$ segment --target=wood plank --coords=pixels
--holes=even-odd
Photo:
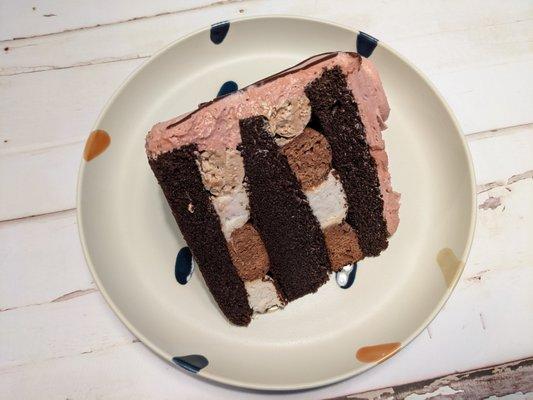
[[[84,140],[88,135],[94,122],[108,100],[124,78],[143,62],[140,60],[129,60],[116,63],[99,64],[72,69],[52,70],[44,73],[28,74],[11,77],[0,77],[0,85],[2,92],[0,99],[0,155],[8,153],[47,148]]]
[[[354,19],[351,15],[339,15],[335,7],[347,6],[345,1],[333,0],[328,7],[322,2],[316,8],[304,7],[301,1],[279,3],[275,7],[271,1],[264,1],[226,4],[206,9],[192,10],[184,14],[166,14],[156,18],[148,18],[117,24],[101,26],[85,30],[65,32],[61,34],[0,43],[10,49],[2,53],[0,74],[4,75],[91,64],[149,56],[172,41],[184,35],[223,19],[259,15],[270,13],[279,14],[292,13],[300,3],[308,16],[327,19],[369,31],[407,56],[424,71],[443,70],[462,70],[472,65],[479,67],[495,64],[522,62],[532,59],[525,37],[533,37],[533,28],[529,20],[522,20],[527,9],[526,2],[510,8],[495,1],[489,19],[486,12],[468,12],[470,5],[463,2],[452,8],[446,6],[439,16],[441,24],[428,24],[420,20],[428,16],[422,11],[414,15],[399,3],[393,5],[365,3],[355,9],[358,17]],[[383,18],[376,19],[374,15],[382,13],[390,14],[393,10],[396,23],[383,25]],[[96,46],[103,38],[107,46]],[[485,37],[495,37],[490,42]],[[362,21],[369,21],[361,27]],[[461,11],[465,17],[459,18]],[[447,51],[453,47],[454,51]]]
[[[0,156],[0,186],[12,188],[2,194],[0,205],[0,221],[75,208],[75,192],[78,169],[86,132],[90,130],[90,121],[85,121],[85,132],[80,132],[76,135],[80,141],[65,146],[51,147],[45,149],[11,153]],[[492,184],[517,174],[533,169],[533,161],[531,157],[533,145],[533,124],[489,133],[492,137],[481,140],[485,133],[468,137],[476,171],[478,185]],[[32,187],[31,197],[27,193],[27,187]],[[68,123],[64,121],[63,129],[69,129]],[[18,185],[21,180],[28,183],[25,185]],[[11,172],[17,170],[17,175]]]
[[[106,386],[120,388],[116,398],[134,397],[137,390],[165,394],[174,387],[174,379],[182,379],[180,374],[166,371],[151,353],[139,349],[131,335],[112,314],[98,292],[88,291],[86,266],[80,255],[75,256],[75,224],[73,212],[62,215],[44,216],[22,221],[1,223],[0,239],[12,237],[11,243],[43,241],[33,250],[7,248],[8,256],[2,255],[2,282],[25,281],[24,286],[32,289],[34,293],[7,296],[13,309],[0,312],[0,388],[20,388],[27,397],[55,397],[58,392],[69,393],[77,389],[79,397],[89,396],[93,387],[103,391]],[[404,350],[385,363],[358,377],[331,387],[315,391],[316,397],[329,397],[445,375],[458,370],[466,370],[526,357],[533,353],[529,332],[533,331],[533,321],[530,317],[531,301],[528,290],[533,284],[533,249],[529,244],[528,235],[533,229],[533,211],[530,206],[533,189],[533,174],[523,174],[507,183],[482,192],[478,197],[479,212],[476,237],[466,269],[457,288],[443,310],[426,331]],[[216,387],[196,382],[184,388],[183,396],[196,397],[210,388],[205,398],[219,398],[225,391]],[[140,386],[125,386],[121,383],[138,381],[139,371],[131,365],[142,365],[143,374],[147,367],[150,379]],[[51,281],[42,286],[43,276],[36,272],[38,260],[42,260],[43,268],[57,270],[46,277]],[[512,140],[514,133],[477,140]],[[499,205],[483,207],[489,197],[499,198]],[[57,251],[70,248],[64,259],[58,258]],[[76,286],[70,282],[77,282],[79,293],[68,296]],[[124,358],[139,361],[126,367]],[[307,399],[308,391],[293,396]],[[34,385],[21,385],[31,379]],[[496,173],[501,165],[492,165]],[[146,353],[141,360],[138,351]],[[512,158],[505,158],[507,163],[513,163]],[[504,247],[492,243],[507,243]],[[71,265],[56,266],[71,261]],[[109,370],[116,370],[117,374],[109,374]]]
[[[242,5],[237,3],[189,12],[186,19],[183,15],[171,15],[15,42],[8,52],[0,54],[2,73],[7,74],[46,68],[66,68],[47,72],[0,77],[0,81],[4,94],[0,99],[0,150],[17,150],[23,146],[56,145],[83,137],[110,94],[141,61],[170,41],[201,26],[235,15],[246,6],[244,15],[260,14],[272,10],[271,3],[260,1]],[[423,69],[446,96],[458,115],[465,133],[469,133],[529,123],[533,106],[529,88],[533,87],[533,77],[529,72],[533,66],[532,54],[523,38],[533,36],[533,25],[519,19],[525,6],[509,8],[500,3],[501,10],[490,20],[485,12],[468,14],[469,6],[465,3],[457,10],[453,7],[444,7],[441,24],[417,20],[403,7],[393,7],[398,13],[396,20],[404,22],[402,29],[396,22],[389,26],[373,16],[378,12],[388,15],[392,12],[382,4],[378,9],[365,3],[357,8],[356,19],[345,15],[338,17],[334,8],[320,2],[316,7],[307,7],[307,15],[327,17],[353,25],[360,25],[387,41]],[[299,2],[285,2],[277,12],[292,12],[297,9]],[[485,37],[507,38],[508,43],[487,43]],[[59,113],[73,118],[49,118]],[[26,118],[27,109],[33,110],[32,118]],[[430,12],[422,7],[421,17]],[[93,46],[104,40],[107,46]]]
[[[209,4],[209,0],[135,2],[93,3],[42,0],[38,2],[0,0],[0,40],[6,32],[20,32],[20,36],[40,36],[27,40],[5,42],[0,48],[0,75],[18,74],[0,78],[0,187],[11,189],[1,193],[0,220],[58,211],[74,207],[74,187],[84,137],[110,93],[143,58],[182,33],[228,17],[278,12],[316,16],[358,27],[391,44],[429,75],[454,108],[468,137],[478,179],[478,216],[476,236],[467,267],[449,302],[427,330],[408,347],[387,362],[358,377],[327,388],[284,395],[295,399],[322,398],[388,387],[411,400],[466,393],[475,399],[472,386],[442,385],[442,378],[478,383],[478,388],[494,390],[478,396],[503,395],[504,384],[527,375],[523,389],[532,392],[531,358],[519,365],[506,365],[458,375],[453,373],[533,355],[530,287],[533,283],[533,254],[529,234],[533,229],[533,176],[531,108],[532,68],[533,2],[516,0],[512,7],[497,1],[459,3],[451,7],[442,0],[429,2],[362,2],[293,0],[289,2],[248,1],[180,13],[182,6]],[[0,224],[0,398],[175,398],[177,393],[184,398],[267,398],[268,394],[237,391],[198,380],[165,364],[134,338],[113,315],[95,288],[85,265],[77,237],[73,210]],[[523,125],[494,132],[490,131],[510,125]],[[33,15],[23,8],[37,5]],[[53,33],[80,28],[80,32]],[[107,42],[95,51],[95,43]],[[51,68],[49,72],[26,73]],[[32,193],[23,190],[21,180]],[[101,23],[107,27],[89,27]],[[57,16],[42,17],[46,12]]]
[[[0,280],[0,310],[10,310],[21,307],[64,300],[66,295],[86,294],[96,290],[94,283],[85,263],[78,234],[75,210],[70,210],[44,216],[0,223],[0,261],[0,270],[5,279]]]
[[[376,400],[386,398],[392,400],[415,399],[425,399],[443,396],[447,399],[473,399],[500,398],[504,396],[509,396],[514,399],[526,399],[533,395],[533,357],[525,359],[475,370],[453,374],[419,382],[415,382],[398,386],[379,389],[368,392],[338,397],[329,400],[346,400],[350,399],[367,400]]]
[[[76,186],[78,169],[80,165],[84,142],[77,142],[66,145],[17,153],[5,154],[0,156],[0,187],[10,189],[2,191],[0,205],[0,221],[56,212],[74,208],[76,200]]]
[[[467,139],[472,157],[477,183],[480,189],[495,182],[505,183],[508,178],[526,171],[533,170],[533,131],[533,124],[509,128],[494,131],[484,132],[468,136]]]
[[[15,1],[3,0],[0,4],[0,15],[2,19],[0,25],[0,40],[9,40],[16,38],[44,35],[102,25],[106,25],[176,13],[181,13],[191,9],[201,9],[228,1],[202,0],[181,0],[177,2],[173,0],[162,0],[142,2],[134,2],[126,0],[116,0],[111,2],[103,0],[98,0],[89,2],[65,0],[41,0],[37,2],[32,0],[19,0]]]

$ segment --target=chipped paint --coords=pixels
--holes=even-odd
[[[471,282],[480,282],[485,274],[491,271],[489,270],[491,269],[488,269],[480,271],[478,273],[470,277],[466,278],[466,281]]]
[[[441,270],[447,287],[451,287],[459,270],[461,269],[464,264],[464,262],[458,259],[454,252],[449,248],[445,248],[440,250],[436,258],[439,266]]]
[[[496,181],[480,185],[477,186],[477,195],[488,191],[496,187],[499,187],[507,185],[511,185],[519,181],[526,179],[533,179],[533,170],[529,170],[520,174],[514,175],[505,182],[500,181]]]
[[[533,179],[533,170],[530,170],[520,174],[514,175],[507,180],[507,184],[509,185],[524,179]]]
[[[418,394],[414,393],[409,395],[404,399],[407,400],[424,400],[433,398],[439,396],[444,396],[451,395],[464,392],[461,390],[456,390],[452,388],[449,386],[442,386],[432,392],[422,394]]]
[[[90,161],[104,152],[108,147],[110,145],[111,139],[109,135],[106,131],[102,130],[98,130],[91,132],[86,142],[83,156],[86,162]]]
[[[479,209],[486,210],[491,209],[495,209],[501,205],[502,201],[501,197],[497,197],[489,196],[483,203],[478,206]]]
[[[90,288],[88,289],[80,290],[76,290],[72,292],[63,295],[51,301],[53,303],[66,301],[75,298],[91,293],[95,292],[98,290],[95,288]]]
[[[385,388],[376,389],[362,393],[348,395],[344,397],[338,397],[334,400],[350,399],[367,400],[394,400],[407,399],[411,400],[434,399],[444,399],[458,400],[471,399],[502,399],[529,398],[533,392],[533,357],[495,366],[486,367],[471,371],[454,373],[449,375]]]
[[[391,343],[386,343],[375,345],[362,347],[358,349],[356,353],[356,357],[360,362],[369,363],[383,361],[393,355],[400,347],[402,343],[396,342]]]

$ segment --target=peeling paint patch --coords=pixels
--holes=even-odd
[[[453,400],[476,399],[488,399],[492,400],[509,399],[529,399],[533,393],[533,357],[470,371],[456,373],[424,380],[370,391],[336,398],[336,400],[348,399],[369,400],[394,400],[407,399],[411,400],[428,399],[448,399]]]
[[[91,293],[95,292],[98,290],[95,288],[90,288],[88,289],[82,290],[78,290],[68,293],[57,298],[51,301],[53,303],[66,301],[75,298]]]
[[[483,210],[494,209],[495,209],[501,205],[502,203],[501,197],[496,197],[490,196],[481,204],[480,204],[478,208]]]
[[[533,179],[533,170],[530,170],[520,174],[514,175],[508,179],[507,184],[509,185],[521,180],[526,179]]]
[[[464,392],[461,390],[456,390],[452,388],[449,386],[443,386],[434,391],[429,393],[419,394],[414,393],[409,395],[404,399],[407,400],[424,400],[433,398],[439,396],[446,396]]]
[[[383,361],[393,355],[400,347],[402,343],[396,342],[391,343],[387,343],[369,346],[362,347],[358,349],[356,353],[356,357],[360,362],[369,363]]]
[[[459,260],[453,251],[449,248],[443,248],[437,255],[437,262],[442,272],[447,287],[451,286],[458,272],[465,263]]]
[[[479,194],[490,190],[496,187],[502,187],[500,186],[510,185],[522,180],[527,179],[533,179],[533,170],[530,170],[523,173],[515,175],[509,178],[506,182],[498,181],[488,183],[477,186],[477,194]]]

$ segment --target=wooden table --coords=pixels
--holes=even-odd
[[[103,105],[124,78],[158,49],[186,33],[215,22],[236,17],[267,14],[299,14],[332,20],[366,31],[391,45],[415,64],[435,83],[456,113],[469,144],[474,161],[478,186],[478,215],[475,239],[462,279],[442,312],[412,344],[384,364],[345,382],[317,390],[283,395],[293,399],[326,398],[373,390],[352,398],[394,398],[425,399],[443,395],[455,398],[477,398],[515,393],[533,396],[533,124],[533,5],[532,1],[365,1],[167,0],[147,1],[109,0],[77,1],[65,0],[0,0],[0,227],[0,399],[126,399],[167,398],[232,399],[265,398],[273,395],[241,391],[205,382],[176,369],[154,355],[121,324],[99,294],[84,261],[77,233],[75,203],[76,177],[84,142]],[[508,362],[507,368],[484,368]],[[473,373],[456,373],[483,368]]]

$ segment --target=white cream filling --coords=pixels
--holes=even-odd
[[[223,151],[205,151],[201,153],[197,162],[204,186],[211,194],[212,203],[219,217],[222,231],[227,241],[229,241],[234,230],[243,226],[249,220],[249,203],[248,196],[243,185],[244,177],[244,167],[242,157],[239,151],[232,149],[227,149]]]
[[[274,306],[283,307],[284,305],[283,301],[279,298],[278,293],[271,279],[267,277],[266,278],[253,280],[244,282],[246,290],[248,294],[248,300],[250,308],[256,313],[264,313]]]
[[[221,225],[221,228],[227,241],[229,241],[231,237],[231,233],[235,230],[243,226],[249,219],[249,203],[248,196],[243,186],[239,186],[229,193],[229,194],[217,196],[212,196],[212,203],[219,217]]]
[[[340,224],[345,219],[348,207],[346,200],[346,196],[341,183],[339,179],[335,177],[331,170],[326,180],[316,187],[311,190],[305,192],[313,213],[319,222],[322,229],[332,225]]]

